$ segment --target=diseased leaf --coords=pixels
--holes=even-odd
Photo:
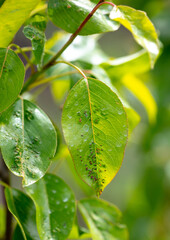
[[[45,173],[50,164],[50,159],[54,156],[56,149],[56,139],[57,139],[55,130],[50,120],[46,114],[42,110],[32,103],[26,100],[18,99],[10,108],[1,114],[0,119],[0,145],[3,157],[5,162],[8,167],[14,174],[18,176],[23,177],[23,184],[26,186],[32,184],[41,178]]]
[[[79,209],[91,233],[92,237],[93,240],[127,240],[128,238],[128,234],[127,227],[124,225],[120,223],[121,217],[121,213],[119,209],[113,205],[102,200],[98,199],[84,199],[86,200],[81,200],[78,204]]]
[[[147,87],[140,79],[135,76],[131,74],[127,74],[122,78],[122,82],[126,88],[132,92],[139,100],[144,106],[147,112],[149,119],[150,123],[153,124],[155,123],[157,114],[157,105],[150,91]]]
[[[29,16],[31,12],[36,6],[40,1],[41,0],[24,0],[26,1],[20,0],[5,0],[5,1],[0,9],[0,20],[1,24],[0,31],[0,47],[7,47],[8,45],[11,41],[16,33],[25,21]]]
[[[133,8],[126,6],[115,6],[110,14],[110,18],[120,23],[131,32],[135,39],[142,47],[146,49],[150,57],[151,68],[154,64],[158,56],[160,51],[159,46],[158,37],[155,29],[154,26],[148,17],[145,12],[133,9]]]
[[[24,80],[25,73],[24,66],[20,59],[15,53],[15,52],[7,48],[0,48],[0,112],[1,112],[8,108],[17,98],[22,88]]]
[[[121,101],[125,109],[127,116],[128,122],[129,136],[133,130],[138,124],[140,120],[140,117],[136,111],[125,101],[117,90],[114,86],[107,74],[101,67],[97,66],[93,66],[92,71],[93,75],[97,78],[101,78],[99,79],[104,83],[109,87],[110,87],[112,91],[116,93]]]
[[[40,69],[42,65],[44,51],[45,41],[45,36],[44,32],[33,26],[29,25],[24,28],[23,32],[26,37],[31,40],[33,51],[35,57],[35,61],[38,66],[38,69]]]
[[[47,239],[54,240],[58,239],[61,240],[65,240],[68,236],[71,230],[74,221],[75,209],[75,199],[73,194],[69,187],[65,184],[63,180],[56,176],[51,174],[46,174],[43,179],[32,185],[26,188],[26,190],[30,196],[33,200],[36,206],[36,210],[37,226],[40,237],[41,240]]]
[[[39,29],[39,30],[44,32],[46,28],[47,22],[47,18],[46,16],[38,15],[39,14],[35,15],[29,19],[28,18],[27,25],[30,25],[38,29]]]
[[[100,195],[104,189],[116,174],[121,166],[128,134],[127,123],[127,118],[122,104],[116,94],[111,89],[101,82],[95,79],[82,79],[72,88],[64,105],[62,120],[62,125],[65,139],[74,161],[75,167],[80,177],[95,190],[97,195]]]
[[[80,25],[87,16],[92,10],[95,6],[97,4],[95,4],[88,0],[64,0],[66,1],[60,0],[49,0],[48,7],[48,14],[50,18],[54,24],[68,32],[72,33],[75,32]],[[98,10],[82,29],[80,33],[80,35],[87,35],[106,32],[113,31],[117,30],[119,28],[119,24],[115,22],[111,22],[107,15],[106,15],[101,11],[103,10],[98,9]]]
[[[9,211],[11,212],[17,221],[20,227],[20,230],[18,226],[17,229],[17,238],[13,238],[13,239],[22,240],[22,239],[27,240],[38,240],[40,239],[37,231],[36,224],[36,216],[35,207],[33,202],[27,195],[20,191],[9,187],[6,187],[5,191],[5,195]]]

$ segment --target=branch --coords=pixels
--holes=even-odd
[[[75,32],[76,33],[73,33],[69,39],[61,49],[54,55],[50,61],[45,64],[40,72],[37,72],[30,77],[24,85],[23,90],[22,88],[21,94],[25,92],[34,81],[41,75],[50,67],[54,65],[55,62],[67,48],[74,40],[78,35],[82,29],[94,14],[98,9],[98,8],[104,4],[108,4],[112,6],[112,7],[116,6],[111,2],[105,2],[104,0],[100,0],[98,3],[88,15],[79,27]]]
[[[65,44],[51,60],[45,65],[44,64],[43,70],[45,70],[49,68],[51,66],[52,66],[56,59],[58,59],[65,50],[74,40],[78,35],[86,24],[98,9],[98,8],[104,4],[108,4],[114,7],[115,5],[113,3],[109,2],[104,2],[104,0],[101,0],[93,9],[88,15],[85,19],[81,24],[77,30],[73,33],[69,39]]]

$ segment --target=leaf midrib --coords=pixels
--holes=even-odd
[[[85,80],[87,87],[89,102],[90,111],[91,115],[90,113],[91,123],[92,130],[94,145],[95,152],[96,158],[96,162],[97,160],[97,156],[96,145],[95,136],[93,123],[92,110],[91,101],[90,90],[89,85],[87,77]],[[97,167],[96,165],[97,171],[97,177],[99,175],[98,172],[98,166],[96,163]],[[100,183],[98,179],[97,181],[99,183]],[[98,195],[98,191],[97,189],[97,193]]]

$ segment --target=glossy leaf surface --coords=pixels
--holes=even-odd
[[[56,149],[56,133],[54,128],[51,122],[47,116],[42,110],[32,103],[26,100],[18,99],[10,108],[1,114],[0,119],[0,145],[3,157],[6,164],[11,171],[18,176],[23,177],[23,184],[28,185],[32,184],[38,180],[44,175],[48,168],[50,163],[50,159],[54,156]]]
[[[22,88],[22,87],[24,80],[25,73],[24,66],[19,57],[12,50],[3,48],[0,48],[0,112],[1,112],[9,107],[17,98]]]
[[[73,223],[74,219],[75,209],[75,199],[73,194],[69,187],[65,184],[63,180],[56,176],[51,174],[46,174],[41,180],[34,184],[26,188],[26,190],[35,203],[37,215],[36,214],[37,222],[37,226],[40,237],[40,239],[63,240],[67,238],[72,228]]]
[[[9,211],[11,212],[17,221],[21,229],[21,231],[18,230],[19,234],[18,239],[31,240],[38,240],[40,239],[36,228],[36,222],[35,207],[33,202],[27,195],[22,192],[18,190],[7,187],[5,190],[5,195]],[[23,239],[22,237],[23,235]]]
[[[22,232],[22,231],[18,224],[17,225],[14,231],[12,238],[12,240],[25,240],[23,235]]]
[[[25,21],[29,16],[31,12],[36,6],[40,1],[41,0],[24,0],[26,1],[20,0],[5,0],[5,1],[0,9],[0,20],[1,24],[0,31],[0,47],[6,47],[11,41],[16,33]]]
[[[150,58],[152,68],[159,54],[159,48],[158,37],[155,29],[154,26],[150,20],[147,16],[145,12],[133,9],[133,8],[126,6],[115,6],[112,11],[110,15],[110,18],[120,23],[131,32],[135,39],[142,47],[146,49],[149,54]]]
[[[50,18],[54,24],[68,32],[72,33],[75,32],[80,25],[87,16],[92,10],[95,6],[95,4],[88,0],[64,0],[66,1],[61,0],[55,1],[57,0],[49,0],[48,9],[48,14]],[[111,22],[109,18],[103,14],[103,13],[99,8],[98,10],[94,15],[88,22],[84,27],[80,33],[80,35],[88,35],[97,33],[101,33],[110,31],[114,31],[118,29],[119,28],[119,24],[115,22]]]
[[[123,104],[124,107],[127,115],[128,123],[129,133],[129,135],[138,124],[140,120],[140,117],[132,107],[125,101],[117,90],[114,86],[111,80],[106,72],[102,68],[97,66],[93,66],[92,70],[92,74],[97,78],[100,78],[100,82],[101,81],[106,84],[106,85],[112,89],[112,91],[116,93]]]
[[[89,79],[81,79],[71,90],[65,103],[62,118],[62,125],[66,142],[73,158],[76,169],[80,177],[94,189],[97,195],[100,195],[104,189],[117,173],[121,165],[127,140],[127,118],[122,104],[116,94],[111,89],[101,82],[95,79]]]
[[[84,199],[86,200],[81,200],[78,205],[80,211],[86,223],[90,230],[92,237],[93,240],[127,240],[128,238],[128,234],[127,229],[125,225],[120,224],[121,214],[121,212],[115,206],[104,201],[99,199]]]
[[[40,30],[33,26],[29,25],[24,28],[23,32],[26,37],[31,40],[33,51],[35,59],[36,64],[38,65],[38,69],[40,69],[42,64],[43,56],[44,52],[45,40],[45,36],[44,32]]]

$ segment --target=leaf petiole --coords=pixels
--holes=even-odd
[[[0,180],[0,185],[4,187],[10,187],[8,184]]]
[[[13,43],[9,45],[9,48],[15,47],[19,52],[20,53],[21,53],[31,68],[31,72],[34,73],[35,71],[34,65],[33,64],[25,53],[26,52],[21,49],[23,48],[21,48],[17,45]],[[27,50],[28,52],[28,47]]]

